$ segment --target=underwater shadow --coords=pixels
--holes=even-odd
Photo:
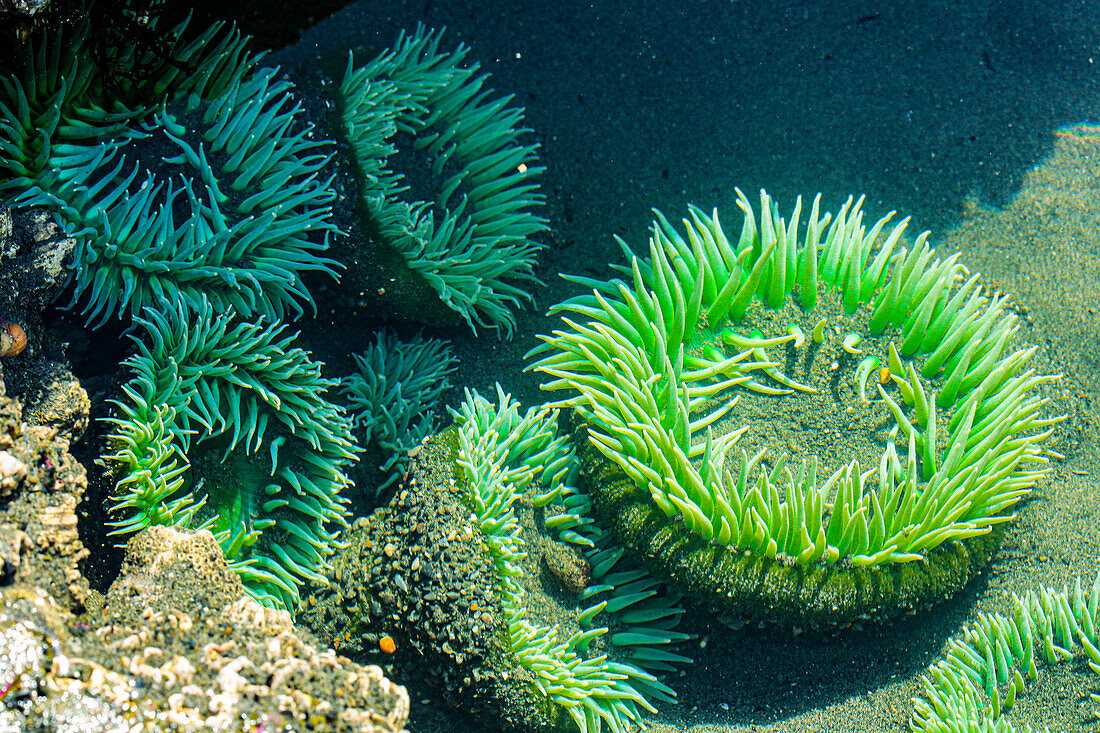
[[[965,622],[976,601],[989,587],[985,572],[952,597],[930,609],[883,624],[870,623],[836,632],[807,632],[796,635],[785,629],[750,626],[739,629],[726,628],[709,614],[690,614],[680,628],[699,635],[689,653],[695,661],[669,683],[678,691],[678,705],[664,707],[656,720],[683,730],[697,726],[730,726],[731,730],[750,729],[776,723],[859,696],[865,696],[919,675],[935,660],[945,644]],[[908,717],[912,688],[895,705],[900,722]]]

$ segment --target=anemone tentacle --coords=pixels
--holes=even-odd
[[[571,435],[557,433],[557,411],[534,407],[521,416],[518,405],[498,387],[498,405],[470,391],[455,416],[459,432],[458,466],[462,469],[467,500],[487,541],[499,575],[508,649],[517,664],[536,673],[531,679],[541,694],[553,700],[583,733],[599,731],[604,724],[615,733],[623,733],[640,724],[642,711],[656,712],[650,700],[673,701],[675,694],[657,676],[688,660],[667,647],[689,637],[674,629],[679,619],[678,594],[665,594],[647,572],[621,565],[622,549],[615,546],[609,534],[584,516],[584,497],[572,487],[578,467]],[[547,523],[568,533],[565,538],[588,548],[594,582],[580,596],[591,605],[577,613],[582,629],[562,640],[558,627],[543,627],[528,621],[522,582],[524,543],[513,505],[530,487],[535,489],[534,505],[554,509]],[[596,642],[618,652],[613,660],[589,648]],[[597,616],[609,626],[596,626]]]
[[[1012,594],[1012,613],[983,613],[947,644],[946,650],[921,679],[921,695],[913,700],[914,709],[909,728],[916,733],[962,733],[976,730],[1014,733],[1015,728],[1006,716],[1026,689],[1026,683],[1038,677],[1038,664],[1058,665],[1082,656],[1094,673],[1100,673],[1100,578],[1098,574],[1090,589],[1084,590],[1078,577],[1071,588],[1040,587],[1022,595]],[[1093,702],[1100,701],[1100,697],[1092,694]]]
[[[360,354],[353,354],[359,370],[341,380],[340,392],[346,401],[363,446],[374,445],[384,453],[380,467],[385,478],[377,490],[381,491],[402,475],[407,461],[407,453],[435,430],[436,423],[433,411],[440,396],[450,386],[445,377],[454,371],[456,360],[448,343],[440,340],[419,337],[403,342],[389,331],[378,332],[374,344]]]
[[[0,192],[17,204],[50,206],[76,241],[73,300],[92,325],[157,304],[162,296],[181,297],[197,309],[203,296],[221,313],[234,308],[240,315],[261,314],[277,320],[313,302],[301,279],[306,271],[334,273],[338,263],[321,255],[336,227],[329,221],[329,205],[335,196],[323,171],[330,155],[325,143],[311,139],[311,126],[300,122],[300,108],[290,96],[291,83],[278,78],[276,68],[255,69],[260,56],[247,52],[247,40],[231,27],[218,23],[191,42],[182,42],[183,24],[167,34],[171,62],[138,89],[107,92],[84,41],[85,28],[69,38],[43,40],[31,51],[24,76],[0,81]],[[133,49],[110,49],[119,65],[132,64]]]

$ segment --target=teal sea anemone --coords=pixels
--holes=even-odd
[[[534,407],[521,416],[518,405],[498,388],[498,405],[470,392],[455,415],[459,447],[457,461],[467,502],[488,545],[499,579],[506,647],[515,663],[529,671],[537,694],[551,702],[584,733],[598,733],[604,725],[616,733],[629,730],[641,722],[642,710],[655,711],[651,701],[673,701],[674,693],[657,678],[675,662],[691,661],[667,648],[689,637],[675,630],[681,612],[678,594],[662,592],[660,583],[643,570],[622,562],[623,553],[597,521],[583,515],[587,499],[574,487],[578,466],[570,435],[557,432],[557,411]],[[529,620],[523,579],[524,540],[514,506],[527,492],[535,507],[547,507],[547,528],[568,528],[571,541],[588,548],[587,558],[592,568],[592,584],[579,595],[588,605],[575,616],[580,629],[564,639],[558,627],[544,627]]]
[[[346,523],[342,491],[349,483],[344,471],[356,457],[350,419],[324,396],[336,383],[321,376],[320,365],[292,343],[283,326],[236,321],[200,299],[198,311],[184,303],[147,310],[135,320],[146,333],[136,342],[137,352],[124,363],[133,373],[116,405],[107,463],[118,482],[109,502],[116,517],[113,534],[130,534],[153,524],[210,529],[251,594],[265,604],[295,610],[302,582],[322,578],[327,559],[337,546],[336,530]]]
[[[330,158],[323,142],[314,140],[290,94],[291,83],[278,78],[277,69],[254,69],[258,58],[248,53],[241,35],[219,23],[191,42],[183,42],[183,24],[165,35],[171,62],[139,88],[106,89],[97,66],[91,61],[82,30],[70,38],[41,39],[30,53],[23,76],[0,81],[0,192],[17,205],[49,205],[75,240],[74,299],[93,326],[178,296],[197,309],[203,297],[220,313],[234,308],[240,315],[261,314],[276,320],[312,301],[301,280],[306,271],[334,272],[335,262],[320,256],[332,231],[328,205],[335,196],[321,170]],[[126,69],[135,63],[126,50],[113,50],[112,63]]]
[[[413,34],[401,34],[394,46],[359,68],[350,57],[341,88],[342,119],[358,167],[361,207],[380,244],[398,252],[412,272],[427,282],[446,306],[457,312],[471,328],[493,327],[510,336],[514,326],[513,309],[532,298],[526,288],[539,283],[532,271],[541,246],[530,238],[547,229],[545,221],[530,210],[542,201],[535,180],[542,169],[535,160],[536,145],[523,142],[522,110],[508,106],[511,97],[493,98],[477,65],[463,66],[468,50],[464,45],[451,52],[438,51],[442,33],[419,29]],[[397,164],[403,156],[425,161],[402,174]]]
[[[936,601],[967,581],[994,553],[1014,507],[1047,470],[1040,449],[1057,418],[1044,418],[1038,390],[1053,378],[1026,368],[1034,348],[1014,348],[1015,318],[1004,295],[991,294],[953,256],[937,259],[924,234],[904,246],[905,220],[890,227],[888,215],[867,227],[860,202],[847,201],[834,218],[820,212],[817,198],[804,222],[800,199],[788,222],[763,192],[759,215],[738,191],[744,221],[739,238],[729,240],[718,217],[693,207],[681,233],[658,213],[647,260],[631,256],[622,279],[572,278],[593,291],[559,305],[565,327],[544,339],[532,368],[552,377],[544,388],[570,392],[561,403],[573,406],[588,423],[589,448],[582,456],[594,508],[623,544],[663,579],[721,612],[798,626],[844,625],[858,618],[892,616]]]
[[[437,428],[434,411],[440,395],[450,386],[445,377],[453,371],[456,360],[448,343],[440,340],[420,337],[403,342],[390,332],[384,331],[377,334],[376,341],[361,354],[353,354],[359,371],[341,379],[340,391],[347,404],[361,444],[365,450],[374,449],[381,454],[379,468],[385,478],[377,490],[385,489],[404,472],[408,452]]]

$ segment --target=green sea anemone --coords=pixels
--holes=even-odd
[[[461,46],[451,53],[438,51],[442,32],[427,32],[420,26],[414,34],[401,34],[394,46],[359,68],[350,56],[341,88],[342,120],[359,171],[360,199],[363,211],[382,245],[398,252],[412,272],[427,281],[446,306],[460,314],[470,327],[498,327],[509,337],[514,327],[513,309],[532,298],[526,288],[539,282],[532,272],[540,245],[530,238],[546,229],[546,222],[530,210],[542,201],[535,180],[542,169],[535,160],[536,145],[523,142],[522,110],[507,106],[512,97],[493,98],[477,65],[463,66],[469,48]],[[402,173],[398,168],[401,157],[423,160]]]
[[[529,671],[538,694],[553,702],[584,733],[598,733],[604,724],[617,733],[639,724],[642,709],[655,712],[650,700],[673,700],[674,694],[655,674],[671,669],[671,663],[691,661],[667,649],[688,636],[674,629],[679,619],[678,594],[667,594],[647,572],[620,562],[623,554],[599,524],[584,516],[585,497],[572,487],[578,468],[569,434],[558,435],[557,411],[536,407],[521,416],[517,405],[498,387],[498,406],[471,392],[455,414],[459,441],[457,462],[466,500],[487,543],[499,579],[506,647],[515,663]],[[580,630],[563,639],[558,627],[541,626],[529,620],[523,579],[524,540],[513,505],[530,489],[535,507],[558,507],[547,513],[547,527],[569,525],[574,541],[587,547],[593,582],[579,597],[590,605],[576,613]]]
[[[254,69],[258,57],[249,54],[239,33],[219,23],[191,42],[183,42],[183,24],[165,35],[169,59],[160,75],[143,81],[140,88],[104,89],[105,80],[87,50],[82,29],[72,38],[41,39],[31,52],[22,78],[4,78],[0,84],[0,192],[18,205],[49,205],[75,240],[73,304],[81,303],[90,324],[99,325],[115,315],[136,314],[164,297],[181,298],[197,309],[203,297],[220,313],[234,308],[240,315],[261,314],[276,320],[312,301],[301,280],[304,271],[334,272],[335,262],[320,256],[332,231],[328,205],[335,196],[321,172],[330,155],[299,119],[300,108],[289,95],[291,85],[270,68]],[[113,50],[112,65],[125,69],[135,64],[126,50]]]
[[[386,488],[404,472],[408,452],[436,429],[434,409],[441,393],[449,387],[446,376],[454,370],[455,358],[449,344],[441,340],[419,337],[403,343],[391,332],[383,331],[377,334],[376,341],[361,354],[352,354],[360,370],[342,379],[340,390],[347,403],[361,444],[366,449],[375,448],[381,455],[379,468],[385,477],[378,490]]]
[[[1012,597],[1012,614],[982,614],[949,643],[946,652],[923,677],[921,696],[915,699],[910,729],[918,733],[969,733],[974,730],[994,733],[1013,733],[1015,727],[1002,715],[1011,709],[1025,689],[1025,679],[1033,681],[1038,676],[1037,661],[1057,665],[1083,655],[1093,672],[1100,673],[1100,574],[1088,592],[1084,592],[1078,578],[1072,590],[1059,591],[1045,587]],[[1093,701],[1100,702],[1100,697],[1094,694]]]
[[[849,199],[834,217],[820,214],[817,197],[803,226],[801,199],[788,222],[762,191],[760,217],[738,190],[744,221],[738,240],[729,241],[718,218],[693,207],[681,234],[658,212],[647,261],[631,256],[622,280],[571,279],[594,290],[553,309],[579,317],[544,339],[532,368],[553,378],[543,388],[572,392],[562,403],[573,406],[588,423],[589,449],[582,454],[591,502],[618,539],[660,577],[721,612],[798,626],[844,625],[860,617],[887,617],[939,600],[973,576],[995,552],[1012,509],[1047,470],[1039,449],[1057,419],[1045,418],[1036,390],[1053,378],[1025,368],[1034,348],[1012,348],[1016,320],[1004,295],[991,294],[953,257],[935,258],[925,233],[905,247],[901,238],[908,220],[889,227],[889,215],[866,227],[861,202]]]
[[[113,535],[131,534],[153,524],[211,530],[250,593],[264,604],[295,610],[302,582],[322,578],[328,557],[338,545],[335,529],[345,525],[345,468],[356,458],[350,419],[324,396],[336,383],[321,376],[320,365],[292,343],[283,326],[234,321],[228,314],[215,314],[211,305],[201,299],[197,311],[185,302],[146,311],[134,320],[146,331],[143,339],[136,341],[137,353],[124,362],[133,374],[117,402],[106,462],[118,482],[109,501],[115,516]]]

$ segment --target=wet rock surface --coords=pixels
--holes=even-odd
[[[90,405],[88,395],[70,370],[64,344],[43,328],[43,313],[64,288],[67,278],[66,264],[70,259],[76,241],[64,233],[48,210],[43,207],[16,209],[0,206],[0,325],[16,324],[26,336],[26,346],[20,353],[3,356],[3,377],[9,393],[19,397],[23,405],[23,419],[30,424],[55,428],[60,436],[72,442],[78,439],[87,428]]]
[[[47,208],[39,207],[16,209],[0,206],[0,301],[8,311],[8,317],[29,316],[34,319],[56,298],[66,282],[65,266],[76,243],[74,239],[66,235]]]
[[[410,706],[405,689],[388,681],[378,667],[364,667],[319,646],[295,628],[288,612],[264,608],[247,596],[209,532],[187,534],[164,528],[149,528],[132,539],[122,575],[109,592],[102,612],[76,617],[58,605],[42,590],[13,585],[0,593],[0,692],[0,730],[89,731],[357,731],[365,733],[391,733],[403,730]]]
[[[87,596],[87,584],[80,572],[80,563],[88,554],[77,532],[77,508],[87,487],[85,470],[68,452],[69,438],[55,427],[30,424],[24,420],[20,404],[6,396],[3,385],[0,381],[0,583],[31,583],[47,592],[62,606],[73,611],[81,611]]]
[[[42,11],[49,5],[48,0],[2,0],[0,3],[0,17],[5,16],[11,16],[16,19],[20,19],[29,18]]]
[[[125,712],[104,698],[109,695],[129,692],[117,677],[104,674],[101,668],[92,671],[83,687],[80,674],[89,661],[65,653],[71,646],[72,616],[56,605],[51,597],[42,590],[23,587],[9,587],[0,591],[0,697],[0,731],[36,731],[91,730],[109,733],[131,730]],[[100,689],[108,695],[96,694]]]

